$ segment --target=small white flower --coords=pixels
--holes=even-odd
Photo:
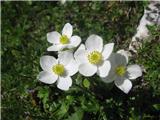
[[[141,76],[142,76],[142,71],[139,65],[129,65],[127,66],[128,61],[128,57],[127,52],[123,50],[120,50],[116,53],[111,55],[109,59],[111,62],[111,69],[108,76],[106,78],[102,78],[103,81],[107,83],[109,83],[113,81],[114,81],[115,85],[125,93],[127,94],[130,90],[132,88],[132,84],[130,80],[136,79],[137,78]]]
[[[76,60],[79,65],[79,71],[82,75],[87,76],[91,76],[95,74],[96,73],[101,77],[105,77],[107,76],[109,72],[111,67],[110,62],[106,59],[108,59],[113,50],[114,44],[112,43],[104,45],[104,48],[103,45],[103,41],[101,37],[97,35],[90,35],[86,41],[84,46],[83,44],[82,44],[75,53],[74,56]]]
[[[40,64],[43,70],[43,72],[42,70],[38,76],[38,79],[42,82],[48,84],[52,84],[56,82],[57,80],[57,87],[62,90],[68,90],[69,88],[72,84],[72,80],[70,76],[72,76],[78,71],[78,67],[75,60],[73,58],[73,53],[72,53],[68,51],[64,51],[66,52],[61,52],[58,57],[58,59],[53,58],[55,57],[49,56],[42,56],[40,59]]]
[[[46,49],[49,51],[59,51],[64,49],[65,48],[71,48],[76,47],[80,44],[81,40],[82,39],[78,36],[77,35],[73,36],[72,37],[73,29],[73,28],[71,24],[70,23],[66,23],[63,28],[62,31],[62,35],[56,31],[55,31],[48,33],[47,34],[47,38],[48,42],[52,43],[53,45]]]

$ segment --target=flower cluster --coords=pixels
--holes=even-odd
[[[72,80],[71,76],[75,75],[78,71],[81,75],[88,77],[90,77],[96,74],[106,83],[114,82],[117,87],[125,93],[128,93],[132,87],[132,84],[130,80],[136,79],[136,78],[141,76],[142,75],[142,71],[139,65],[128,65],[127,67],[128,61],[128,57],[127,52],[123,50],[119,50],[117,53],[113,53],[114,43],[105,44],[104,46],[103,41],[103,40],[100,36],[93,34],[89,36],[85,42],[85,44],[81,44],[81,39],[80,37],[76,35],[72,35],[73,31],[73,28],[71,24],[67,23],[63,28],[62,30],[62,34],[59,33],[55,31],[51,32],[47,34],[47,38],[48,42],[53,43],[51,44],[53,45],[46,49],[49,51],[57,51],[58,53],[58,58],[56,59],[55,57],[47,55],[40,57],[40,62],[41,68],[44,70],[39,73],[38,78],[41,82],[48,84],[52,84],[56,82],[58,88],[65,91],[70,89],[68,88],[70,88],[72,84]]]

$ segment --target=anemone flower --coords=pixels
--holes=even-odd
[[[72,48],[76,47],[80,44],[81,40],[81,38],[80,37],[76,35],[72,36],[73,30],[73,28],[71,24],[70,23],[66,23],[63,28],[62,30],[62,34],[58,33],[60,32],[55,31],[48,33],[47,34],[47,38],[48,42],[52,43],[53,45],[47,48],[48,51],[60,51],[64,49],[65,48]]]
[[[51,56],[43,56],[40,58],[40,62],[41,68],[44,70],[39,73],[38,78],[41,82],[48,84],[52,84],[56,82],[57,80],[57,87],[62,90],[68,90],[71,85],[72,85],[72,81],[71,76],[72,76],[78,71],[78,67],[74,59],[73,58],[73,53],[66,51],[65,52],[61,52],[58,56],[58,59],[55,58]]]
[[[141,76],[142,76],[142,71],[140,66],[136,64],[132,65],[128,65],[127,67],[128,61],[128,57],[127,52],[123,50],[119,50],[117,53],[113,53],[110,57],[109,59],[111,62],[111,69],[108,76],[104,78],[102,78],[103,81],[107,83],[113,82],[114,80],[115,85],[121,90],[125,93],[127,94],[131,89],[132,88],[132,84],[130,80],[136,79],[137,78]]]
[[[113,43],[107,44],[103,46],[103,41],[101,37],[93,34],[89,36],[85,43],[85,45],[81,45],[75,53],[74,55],[75,59],[78,63],[79,64],[79,68],[78,68],[80,73],[85,76],[92,76],[96,73],[101,77],[105,77],[107,76],[109,72],[111,67],[110,62],[106,59],[108,59],[113,50],[114,45]]]

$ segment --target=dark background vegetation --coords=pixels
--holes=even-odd
[[[97,34],[103,37],[104,43],[111,42],[115,42],[115,51],[122,48],[127,49],[133,35],[135,34],[138,23],[143,14],[143,10],[147,6],[148,2],[74,2],[68,2],[63,5],[59,2],[35,2],[30,1],[26,2],[2,2],[1,11],[1,41],[2,71],[1,94],[2,102],[1,106],[2,118],[4,120],[159,120],[160,118],[160,39],[159,28],[155,26],[149,28],[151,31],[150,41],[143,44],[142,48],[138,51],[138,55],[134,55],[130,60],[130,63],[136,63],[144,66],[147,72],[143,74],[143,77],[133,81],[133,88],[127,96],[112,84],[105,84],[96,76],[89,78],[85,78],[79,75],[75,75],[73,78],[73,85],[69,91],[65,92],[58,89],[55,84],[53,85],[46,85],[38,81],[36,77],[41,70],[39,63],[40,57],[45,53],[46,49],[50,44],[46,41],[46,33],[55,30],[60,32],[65,23],[70,22],[74,27],[74,34],[80,35],[83,41],[91,34]]]

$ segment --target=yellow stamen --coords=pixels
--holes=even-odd
[[[57,64],[53,66],[52,69],[55,74],[59,75],[63,75],[65,71],[64,66],[61,64]]]
[[[97,51],[94,51],[92,52],[87,56],[90,63],[93,64],[99,64],[102,60],[102,54],[101,53]]]
[[[125,75],[126,71],[126,67],[121,65],[119,66],[115,69],[116,74],[122,77],[123,76]]]
[[[69,43],[69,39],[66,35],[62,35],[60,38],[60,43],[63,44],[68,44]]]

